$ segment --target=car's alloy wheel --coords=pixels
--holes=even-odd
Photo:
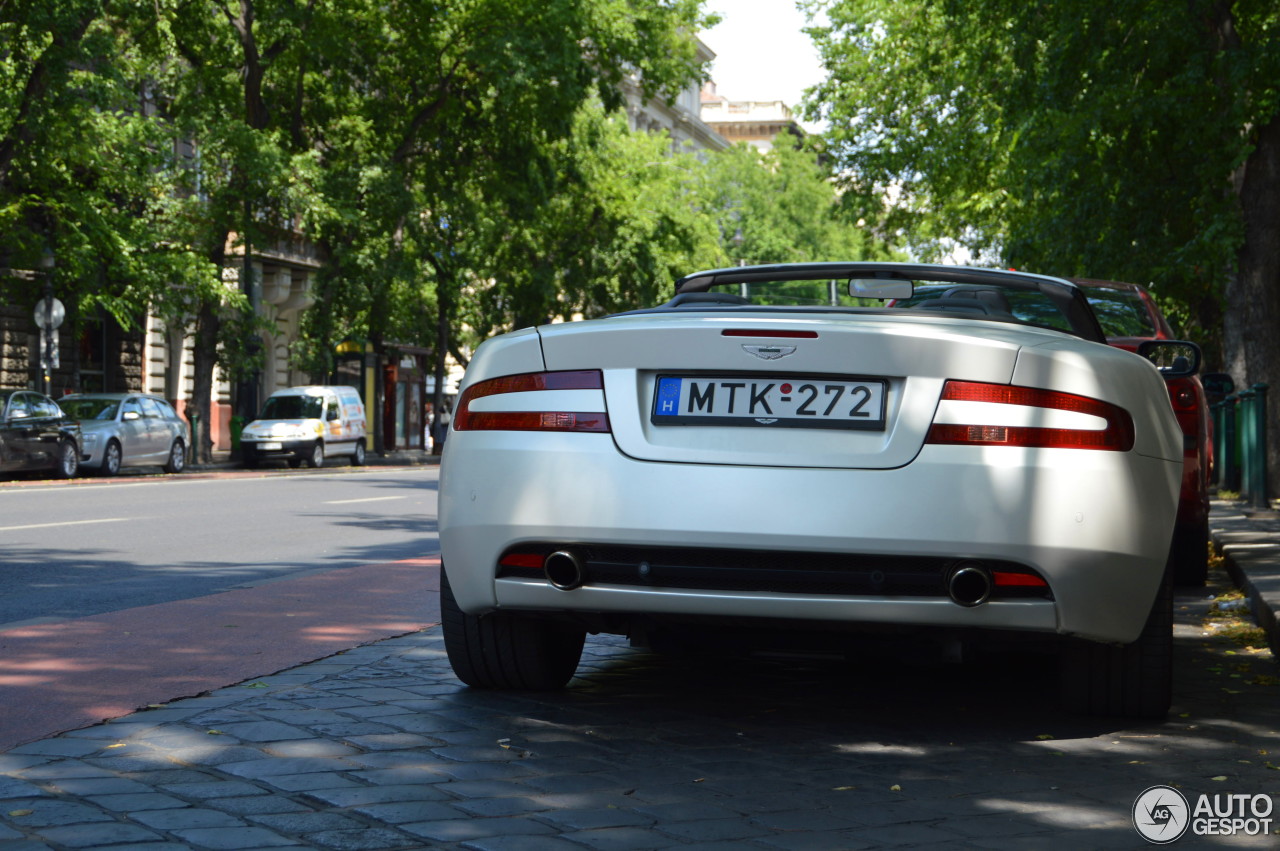
[[[118,442],[112,440],[108,442],[104,451],[103,461],[100,469],[103,476],[114,476],[118,474],[120,470],[122,462],[121,448]]]
[[[180,473],[185,469],[186,463],[186,451],[184,442],[179,438],[172,444],[167,463],[164,468],[165,472],[172,474]]]
[[[69,440],[65,440],[59,443],[58,452],[58,463],[56,469],[56,473],[59,478],[66,479],[74,478],[78,470],[79,465],[78,450],[75,444]]]
[[[323,466],[325,457],[323,443],[317,441],[307,462],[308,466],[312,468],[319,468]]]
[[[442,565],[440,572],[440,598],[442,625],[447,654],[456,676],[467,685],[478,688],[528,690],[549,690],[562,688],[572,677],[581,658],[586,630],[572,628],[547,620],[505,612],[494,612],[479,616],[467,614],[459,608]]]
[[[1125,645],[1110,645],[1076,639],[1062,649],[1062,695],[1064,704],[1073,712],[1095,716],[1120,716],[1138,718],[1163,718],[1167,713],[1172,698],[1172,578],[1166,573],[1142,632],[1135,642]]]
[[[358,466],[365,464],[365,449],[363,441],[357,441],[354,448],[352,459],[352,464]]]

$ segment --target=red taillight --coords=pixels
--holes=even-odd
[[[1172,405],[1177,412],[1195,412],[1198,407],[1198,397],[1193,383],[1187,378],[1167,380],[1167,385]]]
[[[597,370],[531,373],[506,376],[472,384],[462,395],[453,422],[454,430],[496,430],[586,432],[606,433],[610,431],[607,414],[602,412],[546,411],[538,410],[490,411],[471,411],[471,404],[479,399],[502,394],[557,390],[603,390],[602,372]]]
[[[499,561],[500,566],[508,567],[527,568],[542,568],[547,556],[537,553],[526,553],[516,552],[503,555]]]
[[[996,587],[1047,587],[1047,581],[1035,574],[996,570],[992,572],[993,582]]]
[[[815,339],[819,336],[816,331],[790,330],[746,329],[726,329],[721,332],[722,336],[735,337],[757,337],[780,338]]]
[[[945,401],[976,402],[992,405],[1047,409],[1090,415],[1105,421],[1102,429],[1048,427],[977,422],[969,423],[936,423],[931,426],[926,443],[951,445],[1009,446],[1031,448],[1065,448],[1128,451],[1134,444],[1134,429],[1131,416],[1122,408],[1102,401],[1072,394],[1018,386],[956,381],[947,381],[941,398]]]

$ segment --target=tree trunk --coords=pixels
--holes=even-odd
[[[1254,149],[1248,158],[1239,177],[1239,201],[1246,239],[1239,253],[1236,274],[1227,285],[1224,342],[1227,367],[1240,390],[1260,382],[1271,385],[1271,397],[1280,391],[1280,116],[1275,116],[1254,133]],[[1270,494],[1280,494],[1280,428],[1270,427],[1268,435],[1268,459]],[[1275,409],[1274,401],[1268,407]]]
[[[450,335],[452,306],[451,280],[437,273],[437,303],[438,307],[434,361],[434,392],[432,400],[433,413],[430,428],[432,443],[430,451],[434,455],[439,455],[443,450],[443,436],[441,428],[441,418],[443,414],[446,361]]]
[[[193,347],[193,379],[191,403],[199,422],[199,434],[195,437],[198,443],[194,448],[194,458],[197,463],[207,464],[211,462],[213,445],[211,423],[213,376],[217,353],[217,342],[221,319],[221,305],[215,300],[207,299],[201,301],[197,315]]]

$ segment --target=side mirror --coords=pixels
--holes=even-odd
[[[910,298],[914,292],[914,286],[912,281],[893,278],[853,278],[848,281],[848,293],[851,297],[880,299],[885,300]]]
[[[1161,340],[1147,340],[1138,345],[1138,354],[1150,360],[1160,371],[1163,377],[1168,378],[1192,376],[1198,372],[1202,363],[1202,353],[1198,345],[1189,341]]]
[[[140,414],[135,411],[127,411],[123,413],[122,418],[125,421],[132,421],[140,419]]]

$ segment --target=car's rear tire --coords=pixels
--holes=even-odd
[[[354,448],[352,456],[352,464],[356,466],[362,466],[365,462],[365,449],[363,441],[361,440],[356,442]]]
[[[1169,559],[1174,585],[1197,587],[1203,586],[1207,580],[1208,564],[1209,530],[1207,518],[1197,523],[1176,525]]]
[[[63,440],[58,444],[57,455],[57,463],[55,469],[55,475],[61,479],[70,479],[75,477],[79,467],[79,453],[76,444],[70,440]]]
[[[105,448],[102,463],[99,471],[102,476],[107,477],[117,476],[120,471],[122,464],[122,453],[120,445],[116,440],[109,440]]]
[[[467,614],[459,608],[442,566],[440,573],[440,597],[443,631],[447,654],[456,676],[470,687],[487,689],[530,690],[552,690],[564,687],[576,671],[583,650],[585,631],[534,617],[505,612],[494,612],[479,616]]]
[[[180,439],[176,439],[171,446],[167,461],[163,469],[166,473],[173,474],[181,473],[186,468],[186,451],[184,442]]]
[[[307,465],[313,469],[317,469],[323,466],[325,458],[324,444],[318,440],[313,447],[310,455],[306,460]]]
[[[1062,696],[1064,704],[1070,711],[1091,716],[1120,716],[1136,718],[1164,718],[1172,699],[1172,584],[1167,571],[1141,634],[1133,643],[1117,646],[1075,639],[1062,650]]]

